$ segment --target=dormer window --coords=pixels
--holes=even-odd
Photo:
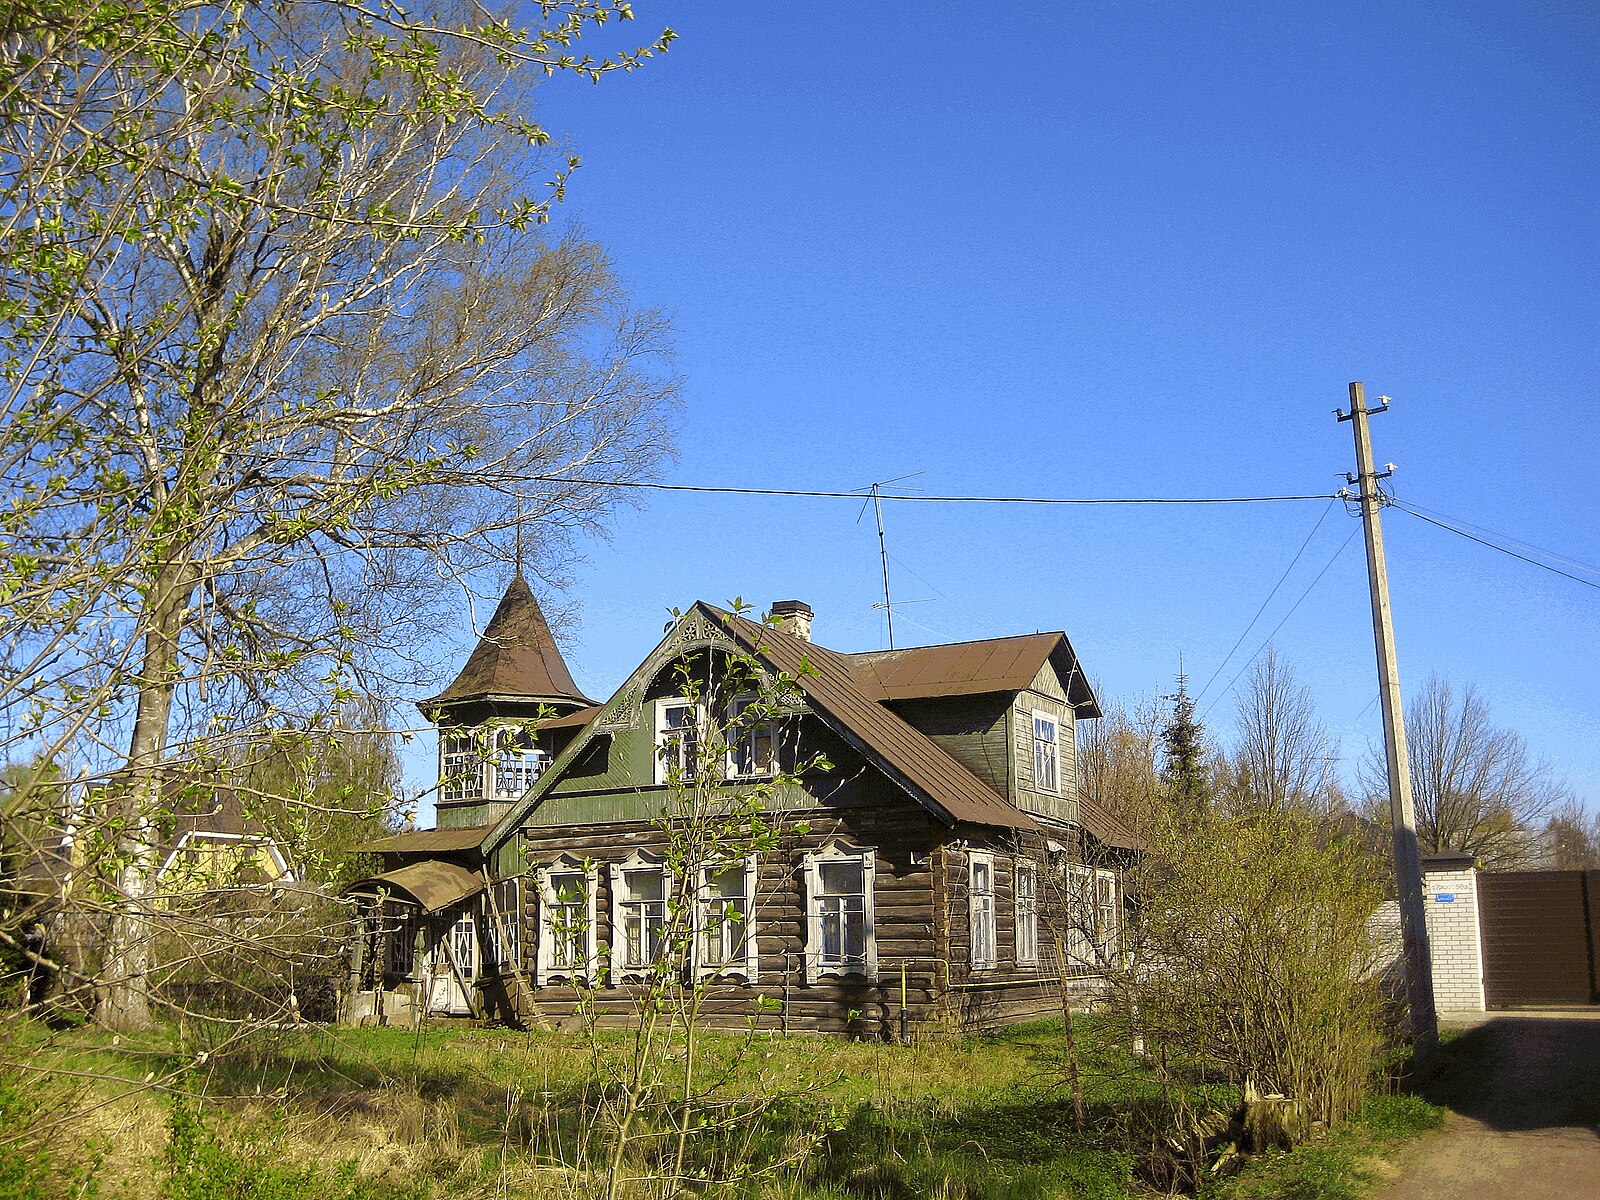
[[[1036,791],[1059,793],[1059,726],[1055,717],[1051,714],[1035,710],[1032,715],[1033,723],[1034,782]]]
[[[696,702],[683,698],[669,698],[656,701],[656,735],[657,759],[656,782],[663,785],[675,778],[684,782],[692,782],[695,777],[699,756],[701,729],[700,707]]]
[[[753,778],[770,777],[776,773],[776,739],[773,722],[761,718],[758,697],[752,695],[738,696],[729,704],[726,731],[729,759],[726,772],[729,778]]]

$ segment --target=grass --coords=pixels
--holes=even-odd
[[[353,1200],[585,1195],[580,1165],[599,1092],[595,1071],[626,1061],[626,1034],[528,1033],[498,1030],[305,1029],[264,1032],[224,1047],[213,1030],[170,1028],[142,1038],[113,1038],[92,1028],[36,1037],[27,1049],[37,1063],[99,1077],[93,1093],[106,1100],[69,1131],[74,1145],[95,1140],[100,1193],[140,1200]],[[844,1200],[1110,1198],[1141,1194],[1127,1132],[1155,1093],[1153,1082],[1090,1017],[1078,1026],[1086,1119],[1080,1131],[1068,1087],[1059,1022],[1043,1022],[984,1037],[944,1037],[899,1047],[806,1037],[704,1035],[699,1077],[717,1079],[728,1107],[716,1109],[694,1144],[700,1165],[740,1163],[754,1170],[728,1190],[748,1200]],[[1252,1161],[1242,1174],[1202,1189],[1217,1200],[1287,1197],[1356,1200],[1378,1175],[1384,1154],[1438,1121],[1441,1110],[1409,1096],[1373,1099],[1357,1120],[1322,1141]],[[1195,1096],[1223,1109],[1235,1099],[1226,1087]],[[650,1170],[650,1138],[644,1137],[639,1165]]]

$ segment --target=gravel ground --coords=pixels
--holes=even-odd
[[[1377,1200],[1585,1200],[1600,1198],[1600,1020],[1552,1015],[1495,1016],[1449,1042],[1423,1092],[1431,1100],[1453,1110],[1441,1130],[1417,1143],[1400,1159],[1398,1177],[1377,1194]]]

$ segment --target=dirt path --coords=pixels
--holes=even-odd
[[[1453,1109],[1443,1129],[1412,1147],[1399,1161],[1399,1177],[1378,1193],[1376,1200],[1581,1200],[1600,1197],[1600,1020],[1540,1016],[1502,1016],[1475,1027],[1448,1044],[1435,1075],[1423,1090],[1430,1100]]]

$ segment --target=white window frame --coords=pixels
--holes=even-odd
[[[995,854],[985,851],[968,851],[969,960],[972,970],[992,970],[998,963],[997,940],[995,866]],[[980,889],[980,875],[986,882]]]
[[[696,900],[696,969],[699,976],[705,978],[741,977],[748,985],[757,982],[759,961],[756,919],[756,891],[760,865],[755,854],[738,861],[702,868]],[[714,963],[706,952],[706,939],[727,926],[725,922],[720,925],[711,917],[711,907],[724,898],[712,892],[712,879],[731,872],[740,872],[743,886],[742,912],[739,923],[742,935],[742,954]]]
[[[775,722],[767,719],[746,727],[738,724],[742,710],[759,701],[757,694],[749,693],[734,697],[727,706],[724,730],[727,745],[725,777],[729,779],[750,779],[769,778],[777,774],[777,728]],[[752,753],[752,764],[749,770],[742,769],[746,743],[756,744],[764,732],[767,745],[767,757],[765,762],[756,762]]]
[[[1094,890],[1092,900],[1095,915],[1094,928],[1101,959],[1106,965],[1120,962],[1121,897],[1117,871],[1108,869],[1097,869],[1094,873]]]
[[[1032,714],[1033,782],[1035,791],[1059,794],[1061,789],[1060,719],[1056,714],[1045,710],[1033,709]],[[1041,723],[1049,726],[1050,735],[1048,739],[1041,737]],[[1040,777],[1045,773],[1042,767],[1048,763],[1049,784],[1044,783]]]
[[[1015,926],[1014,942],[1015,960],[1019,966],[1037,966],[1039,961],[1038,946],[1038,886],[1039,872],[1037,864],[1030,859],[1018,858],[1013,863],[1013,887]]]
[[[875,925],[875,852],[870,849],[859,849],[837,840],[831,840],[820,848],[803,856],[802,867],[806,893],[806,938],[803,957],[806,983],[811,984],[825,978],[863,975],[870,983],[878,980],[878,955]],[[825,896],[822,887],[822,867],[827,864],[857,862],[862,872],[861,908],[863,952],[859,958],[840,957],[838,961],[825,960],[823,954],[823,913]]]
[[[539,899],[538,950],[535,961],[535,984],[540,986],[560,981],[572,983],[593,981],[596,977],[598,958],[597,923],[598,870],[594,864],[587,864],[568,855],[562,855],[546,866],[538,868],[534,873]],[[579,962],[569,965],[554,962],[555,934],[551,919],[553,909],[569,907],[560,903],[554,880],[577,877],[583,880],[584,928],[580,931]]]
[[[485,770],[486,764],[478,729],[440,730],[440,797],[443,801],[480,800],[485,798],[486,790]]]
[[[655,701],[655,781],[658,786],[669,784],[673,763],[680,766],[682,780],[693,781],[693,773],[698,764],[698,746],[706,734],[703,708],[699,703],[686,697],[665,697]],[[686,725],[668,726],[667,713],[682,708],[690,709],[694,715],[693,728],[697,750],[685,760],[682,737],[668,737],[672,733],[690,728]]]
[[[525,735],[516,727],[496,730],[493,739],[493,752],[491,756],[493,783],[485,792],[494,800],[519,799],[534,785],[548,763],[546,753],[537,747],[521,744]],[[509,770],[503,769],[502,764],[512,764]],[[508,788],[506,776],[511,780]]]
[[[660,955],[666,950],[665,937],[672,923],[675,879],[662,857],[636,850],[625,859],[608,865],[611,906],[609,969],[613,981],[644,977],[660,960]],[[625,931],[625,907],[651,905],[660,904],[659,914],[661,937],[650,956],[637,961],[630,956]],[[630,901],[625,899],[627,892],[626,876],[633,873],[658,874],[661,880],[661,901]],[[640,907],[641,939],[647,935],[646,911]]]
[[[1066,896],[1065,910],[1067,963],[1063,964],[1063,969],[1079,975],[1098,971],[1099,965],[1093,933],[1094,928],[1095,876],[1093,869],[1079,864],[1065,864],[1063,868],[1063,885]]]

